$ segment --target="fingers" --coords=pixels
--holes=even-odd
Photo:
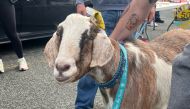
[[[77,13],[79,13],[86,16],[87,14],[86,8],[84,4],[77,4]]]

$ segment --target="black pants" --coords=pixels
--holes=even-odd
[[[156,11],[155,14],[155,19],[160,19],[160,11]]]
[[[17,34],[16,27],[16,23],[15,12],[14,5],[13,5],[8,1],[10,0],[0,0],[0,21],[7,36],[10,40],[13,47],[18,57],[18,58],[22,58],[23,56],[22,44]]]

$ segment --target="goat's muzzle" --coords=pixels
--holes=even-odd
[[[57,62],[55,66],[59,73],[60,72],[64,72],[68,70],[69,70],[70,66],[69,64],[64,64],[60,62],[58,64]],[[61,75],[61,74],[60,73],[60,75]]]
[[[57,58],[55,62],[54,75],[57,81],[62,82],[67,82],[72,81],[73,78],[77,76],[78,72],[77,74],[77,68],[74,60],[72,59]]]

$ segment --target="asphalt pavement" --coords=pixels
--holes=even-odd
[[[11,48],[11,45],[9,44],[0,45],[0,52],[3,56],[3,60],[5,68],[5,73],[0,74],[0,109],[74,109],[74,104],[76,96],[76,88],[77,82],[70,84],[60,84],[54,79],[53,72],[52,68],[49,68],[47,63],[44,57],[43,52],[44,47],[48,39],[42,39],[38,40],[24,41],[23,43],[24,51],[24,55],[28,63],[30,70],[23,72],[19,72],[17,65],[17,58],[15,54]],[[152,27],[148,27],[148,34],[151,39],[164,33],[171,22],[173,18],[173,14],[172,10],[164,11],[160,13],[162,19],[166,22],[163,24],[157,24],[159,25],[154,31]],[[98,92],[95,101],[95,109],[103,109],[103,102],[100,94],[98,90]]]

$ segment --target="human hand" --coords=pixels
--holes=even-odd
[[[84,4],[77,4],[76,10],[77,8],[77,13],[79,13],[85,16],[87,15],[87,13],[86,8]]]
[[[152,7],[152,8],[149,13],[147,18],[148,22],[154,21],[153,20],[155,17],[156,7]]]

